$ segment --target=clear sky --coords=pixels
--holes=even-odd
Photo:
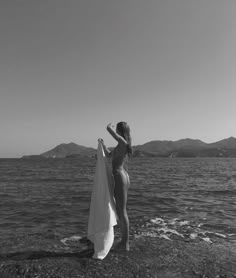
[[[0,8],[0,157],[19,157],[26,154],[38,154],[48,150],[61,143],[75,142],[80,145],[97,147],[97,137],[102,137],[108,146],[114,146],[115,142],[106,131],[106,125],[110,122],[127,121],[131,128],[134,145],[145,143],[152,140],[177,140],[183,138],[199,139],[209,143],[236,135],[236,1],[230,0],[69,0],[1,0]]]

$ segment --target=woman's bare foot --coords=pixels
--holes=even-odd
[[[130,250],[129,243],[127,243],[119,242],[114,248],[113,250],[116,251],[129,251]]]

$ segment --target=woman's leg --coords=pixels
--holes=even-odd
[[[129,180],[128,175],[127,173],[123,171],[119,171],[114,175],[115,183],[114,195],[116,203],[117,215],[118,213],[120,228],[121,228],[122,238],[119,247],[123,248],[128,251],[129,249],[129,221],[126,208],[127,200],[127,196],[129,184]]]

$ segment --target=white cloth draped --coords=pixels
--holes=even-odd
[[[114,195],[113,193],[114,189],[114,183],[111,168],[110,168],[102,146],[101,142],[98,143],[97,156],[96,169],[92,191],[88,224],[88,239],[94,243],[94,251],[93,258],[100,259],[104,259],[110,250],[113,244],[114,240],[114,231],[113,226],[117,225],[117,217],[115,208]]]

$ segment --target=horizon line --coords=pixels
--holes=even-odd
[[[229,137],[225,138],[224,138],[217,141],[212,141],[214,142],[208,143],[204,142],[203,140],[190,138],[188,137],[175,140],[171,140],[165,139],[161,140],[159,139],[148,141],[144,143],[138,144],[131,146],[134,147],[141,146],[145,144],[158,141],[167,142],[176,142],[182,140],[189,140],[200,141],[205,144],[209,145],[212,144],[225,140],[230,139],[235,139],[236,141],[236,137],[232,136]],[[23,155],[22,155],[19,157],[0,157],[0,159],[15,159],[22,158],[24,156],[37,156],[49,151],[50,151],[58,146],[63,145],[75,144],[81,147],[91,148],[96,150],[96,148],[83,145],[80,145],[74,142],[71,142],[67,143],[61,143],[57,145],[51,149],[47,151],[45,151],[39,154]],[[110,146],[107,148],[111,148]]]

